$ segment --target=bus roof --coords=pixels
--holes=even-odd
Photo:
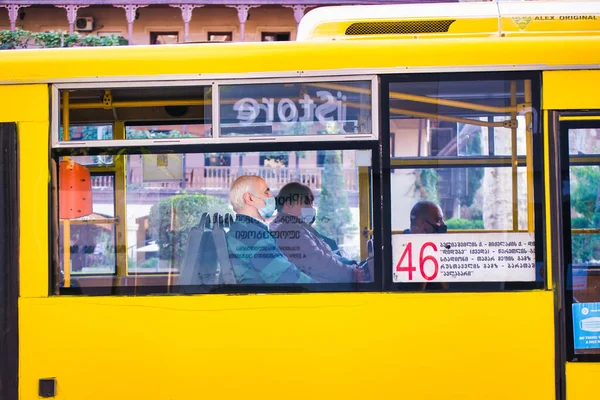
[[[576,68],[596,69],[600,67],[600,36],[550,36],[543,38],[520,37],[510,38],[469,38],[465,39],[403,40],[250,43],[143,46],[127,46],[92,48],[5,50],[0,58],[0,84],[91,81],[100,80],[139,80],[208,79],[322,75],[332,74],[342,75],[449,71],[474,71]]]
[[[527,35],[600,33],[600,1],[530,1],[502,2],[473,2],[385,5],[329,7],[316,8],[307,13],[300,23],[297,40],[363,39],[377,37],[409,38],[438,36],[494,36]]]

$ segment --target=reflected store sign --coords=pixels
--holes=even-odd
[[[243,126],[249,126],[258,121],[269,123],[279,122],[290,125],[299,122],[314,122],[315,120],[324,126],[327,122],[336,121],[346,121],[347,107],[344,103],[348,97],[341,92],[334,93],[324,90],[316,92],[318,104],[309,94],[305,93],[299,98],[297,102],[289,98],[282,98],[280,99],[263,97],[259,100],[250,97],[246,97],[239,100],[234,104],[233,108],[237,115],[238,122]]]
[[[585,349],[600,348],[600,303],[574,303],[572,306],[573,321],[574,345],[574,349]]]

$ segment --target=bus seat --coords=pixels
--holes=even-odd
[[[181,286],[182,292],[186,292],[185,285],[216,284],[217,271],[216,250],[210,227],[210,217],[208,213],[203,213],[197,226],[191,229],[189,234],[181,271],[177,284]]]
[[[220,269],[219,279],[219,283],[224,284],[236,284],[237,282],[233,270],[231,261],[229,255],[230,255],[227,243],[226,233],[224,227],[226,219],[221,215],[216,215],[215,219],[216,223],[213,228],[212,233],[216,249],[217,256]]]

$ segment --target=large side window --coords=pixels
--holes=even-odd
[[[54,274],[59,294],[112,294],[372,290],[380,287],[381,272],[375,268],[380,237],[373,227],[380,214],[376,201],[379,197],[379,144],[372,128],[373,79],[356,79],[337,82],[231,83],[210,86],[132,87],[120,85],[109,88],[74,89],[59,91],[62,102],[60,125],[55,127],[53,158],[58,168],[54,184],[57,192],[53,248],[57,255]],[[214,93],[219,93],[219,105],[212,105]]]
[[[536,239],[536,224],[541,225],[535,218],[536,186],[535,172],[540,170],[533,156],[540,153],[531,79],[486,77],[471,79],[455,75],[451,77],[433,75],[416,79],[393,79],[388,83],[389,119],[389,162],[391,254],[391,285],[398,288],[421,290],[454,290],[540,286],[541,277],[536,266]]]
[[[574,361],[597,361],[600,354],[600,201],[600,131],[598,121],[575,121],[561,122],[561,146],[563,210],[563,228],[566,282],[566,307],[569,360]]]

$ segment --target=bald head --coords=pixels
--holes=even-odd
[[[273,197],[268,186],[264,180],[264,179],[254,175],[245,175],[237,178],[233,183],[230,189],[229,199],[235,212],[251,216],[261,220],[262,218],[257,210],[265,206],[266,203],[264,199]]]
[[[410,213],[411,227],[410,229],[411,233],[445,233],[447,229],[443,219],[443,213],[439,205],[430,201],[420,201],[414,205]]]

